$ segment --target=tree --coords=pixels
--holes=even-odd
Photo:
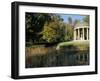
[[[83,22],[84,22],[89,25],[90,21],[89,20],[89,16],[90,15],[86,16],[83,18]]]
[[[26,24],[26,43],[30,42],[32,45],[32,43],[36,43],[51,42],[55,41],[60,37],[57,37],[57,35],[59,32],[57,31],[62,29],[58,29],[62,26],[62,22],[63,20],[59,15],[55,14],[40,13],[26,13],[26,22],[25,20]],[[48,36],[50,32],[51,29],[52,31],[52,37],[50,34],[51,38]],[[56,38],[53,37],[56,36]],[[62,35],[61,32],[60,34]],[[58,36],[60,36],[59,34]],[[55,26],[52,26],[53,25]]]
[[[72,18],[70,17],[68,17],[68,23],[66,25],[66,29],[65,40],[70,41],[68,40],[73,40],[73,35],[74,27],[77,26],[75,25],[81,21],[79,20],[75,19],[77,20],[72,20]]]
[[[65,34],[65,40],[68,41],[73,40],[73,28],[70,24],[66,24],[65,31],[66,31]]]
[[[74,28],[77,23],[81,21],[76,19],[74,20],[73,21],[71,17],[68,17],[68,24],[69,24]]]
[[[53,20],[52,16],[54,15],[52,14],[38,13],[26,13],[25,17],[26,15],[26,20],[25,18],[26,22],[25,20],[26,26],[26,43],[29,42],[34,43],[38,43],[40,41],[41,35],[39,34],[37,34],[43,30],[43,25],[44,27],[45,22],[48,22]]]
[[[73,23],[73,21],[71,17],[68,17],[68,22],[71,26]]]
[[[55,19],[54,21],[47,23],[45,23],[43,31],[40,33],[44,36],[41,37],[49,43],[58,42],[59,42],[64,40],[64,36],[65,32],[64,34],[65,29],[64,28],[64,24],[62,22]]]

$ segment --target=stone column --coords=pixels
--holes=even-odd
[[[79,33],[79,27],[78,30],[78,41],[79,39],[80,34],[79,36],[80,31]]]
[[[83,41],[84,39],[84,28],[82,29],[83,31]]]
[[[74,40],[76,40],[76,29],[74,29]]]
[[[90,31],[89,33],[89,27],[88,30],[88,41],[89,39],[89,35]]]
[[[87,30],[87,40],[89,40],[88,33],[88,27]]]

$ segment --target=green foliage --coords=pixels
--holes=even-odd
[[[73,40],[73,30],[75,26],[77,23],[77,22],[81,22],[78,20],[73,20],[70,16],[68,19],[69,22],[68,23],[64,23],[62,17],[61,19],[60,15],[56,14],[42,13],[26,13],[25,17],[26,33],[26,45],[30,46],[31,45],[39,43],[50,43],[57,42],[68,41]],[[87,22],[88,18],[84,18],[84,22]]]
[[[73,22],[73,21],[71,17],[68,17],[68,22],[71,26]]]
[[[66,31],[65,36],[65,40],[68,41],[73,40],[73,27],[69,24],[67,24],[65,30]]]
[[[68,24],[69,24],[74,28],[77,23],[81,21],[76,19],[75,21],[74,19],[73,21],[72,17],[68,17]]]
[[[65,31],[63,23],[57,20],[55,20],[55,21],[47,23],[45,23],[43,31],[40,33],[44,36],[41,37],[49,43],[55,42],[59,42],[64,40],[64,33],[65,35],[64,31]]]
[[[63,21],[62,23],[63,19],[58,15],[54,14],[40,13],[26,13],[26,22],[25,20],[26,24],[26,45],[30,45],[30,44],[32,45],[34,43],[44,43],[49,42],[47,43],[62,41],[64,36],[63,35],[64,27],[62,27],[63,25]],[[63,38],[60,38],[61,37]]]
[[[26,13],[25,17],[26,15],[26,22],[25,20],[26,24],[26,42],[31,42],[38,43],[40,41],[41,35],[37,34],[42,31],[44,24],[44,23],[48,21],[48,22],[52,20],[51,16],[53,15],[51,14],[37,13]]]
[[[89,22],[89,16],[85,16],[83,19],[83,22],[87,23],[89,25],[90,20]]]
[[[73,34],[74,28],[78,22],[79,24],[80,22],[81,21],[76,19],[76,20],[71,19],[73,18],[71,17],[68,18],[68,23],[66,25],[65,32],[66,30],[65,36],[65,40],[68,41],[73,40]]]

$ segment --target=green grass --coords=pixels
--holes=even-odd
[[[58,44],[56,48],[57,49],[63,48],[67,48],[76,49],[74,48],[81,49],[88,49],[89,47],[89,41],[70,41],[68,42],[63,42]]]

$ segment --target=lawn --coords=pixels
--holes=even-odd
[[[67,42],[62,42],[57,45],[56,49],[58,50],[62,48],[73,49],[88,50],[89,48],[89,41],[71,41]]]

